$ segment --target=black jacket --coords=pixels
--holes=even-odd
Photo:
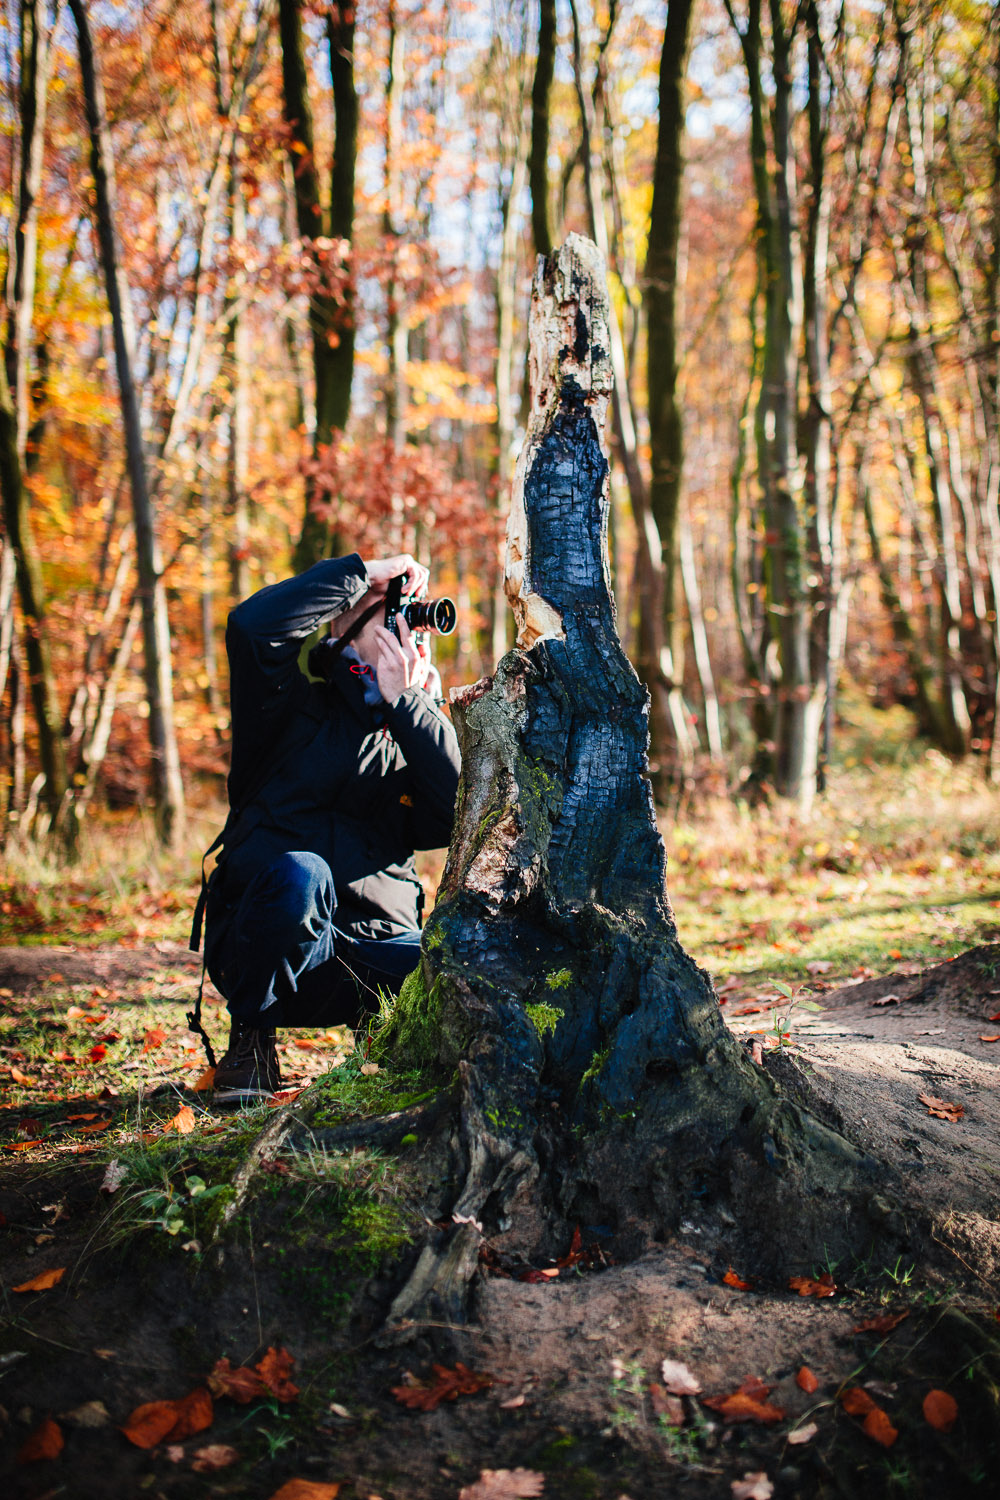
[[[361,679],[341,660],[330,682],[312,682],[298,667],[302,643],[313,631],[357,602],[368,588],[366,568],[358,555],[319,562],[304,573],[257,592],[230,613],[226,636],[231,678],[232,756],[228,793],[233,810],[217,877],[213,875],[207,911],[206,946],[214,944],[249,880],[284,852],[304,849],[324,858],[332,870],[338,902],[337,926],[355,936],[386,936],[420,927],[423,901],[412,851],[446,845],[451,833],[460,761],[455,731],[431,698],[419,688],[405,691],[394,704],[372,709],[365,701]]]

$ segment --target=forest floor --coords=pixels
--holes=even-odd
[[[0,1071],[9,1087],[0,1122],[0,1472],[11,1497],[251,1496],[255,1500],[371,1500],[508,1500],[521,1495],[609,1500],[667,1497],[961,1496],[993,1493],[1000,1448],[1000,811],[997,794],[931,760],[896,776],[859,766],[805,825],[788,814],[719,809],[665,829],[680,938],[713,975],[727,1021],[781,1081],[805,1076],[829,1123],[905,1174],[923,1229],[895,1263],[829,1264],[820,1245],[802,1288],[761,1283],[691,1216],[668,1242],[629,1265],[601,1265],[598,1226],[582,1226],[584,1254],[498,1276],[484,1263],[471,1325],[450,1357],[481,1379],[434,1374],[430,1347],[375,1345],[414,1211],[399,1157],[360,1151],[342,1158],[300,1146],[264,1151],[261,1192],[238,1245],[220,1252],[212,1233],[238,1162],[276,1112],[214,1113],[199,1045],[183,1028],[198,972],[182,941],[192,874],[119,862],[114,896],[97,866],[60,881],[24,861],[0,895],[7,934],[0,949]],[[281,1062],[289,1088],[328,1088],[342,1119],[397,1106],[415,1081],[372,1071],[342,1031],[287,1033]],[[208,1030],[223,1040],[223,1009],[209,994]]]

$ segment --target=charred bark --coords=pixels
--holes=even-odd
[[[482,1226],[496,1248],[527,1255],[559,1253],[577,1223],[611,1227],[610,1253],[626,1259],[676,1231],[683,1215],[731,1225],[727,1246],[753,1260],[759,1273],[787,1275],[791,1261],[806,1263],[820,1244],[858,1245],[870,1231],[851,1210],[864,1158],[781,1095],[725,1029],[710,980],[682,949],[665,889],[665,852],[657,830],[647,771],[648,699],[618,640],[607,563],[608,465],[602,433],[612,382],[603,265],[592,243],[572,235],[554,257],[539,261],[532,299],[529,368],[532,410],[515,480],[508,534],[506,588],[517,625],[517,643],[489,678],[453,695],[453,713],[464,751],[459,811],[437,906],[424,932],[422,967],[406,982],[393,1017],[376,1042],[381,1055],[458,1079],[460,1181],[452,1207],[457,1225],[429,1243],[391,1311],[385,1338],[462,1316]]]

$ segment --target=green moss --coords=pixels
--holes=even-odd
[[[353,1238],[350,1257],[359,1268],[374,1272],[385,1259],[396,1254],[410,1242],[411,1235],[401,1215],[389,1205],[368,1199],[353,1203],[345,1213],[343,1219],[344,1228]]]
[[[569,988],[573,980],[573,975],[571,969],[564,968],[547,975],[545,979],[546,986],[551,989]]]
[[[544,1039],[547,1034],[554,1033],[559,1022],[565,1015],[564,1010],[542,1003],[525,1005],[525,1012],[532,1023],[540,1038]]]
[[[586,1069],[581,1078],[581,1085],[597,1077],[610,1055],[609,1046],[594,1053],[590,1066]]]

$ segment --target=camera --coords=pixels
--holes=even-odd
[[[439,635],[449,635],[455,630],[457,619],[456,605],[452,599],[445,597],[434,600],[420,600],[410,599],[403,603],[402,590],[405,574],[390,579],[385,601],[384,627],[398,638],[396,615],[402,613],[409,628],[413,631],[432,632]]]

